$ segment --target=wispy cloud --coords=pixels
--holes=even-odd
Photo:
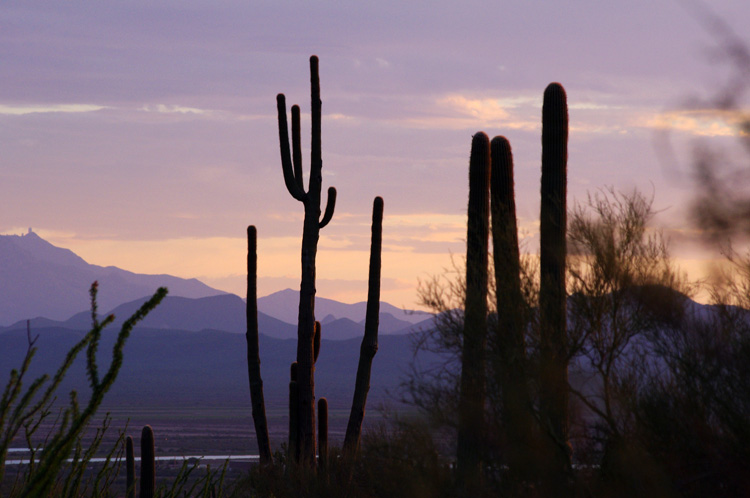
[[[159,113],[164,114],[196,114],[201,115],[210,113],[211,111],[203,109],[191,107],[176,105],[156,104],[151,105],[144,105],[141,109],[142,111]]]
[[[0,115],[23,115],[41,113],[84,113],[98,111],[109,108],[105,106],[90,104],[40,104],[18,105],[6,105],[0,104]]]
[[[683,110],[667,112],[645,117],[638,122],[640,126],[664,130],[671,130],[683,132],[695,135],[711,137],[748,135],[742,124],[747,121],[749,112],[740,110],[704,109],[695,110]]]

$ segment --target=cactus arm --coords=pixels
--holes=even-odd
[[[324,215],[319,224],[319,228],[323,228],[329,223],[333,216],[335,207],[337,192],[334,187],[329,187],[328,192],[327,202],[325,210]]]
[[[304,190],[303,181],[301,143],[300,120],[300,110],[299,106],[295,105],[291,107],[292,115],[292,147],[293,171],[296,184],[301,191]]]
[[[320,189],[322,165],[322,146],[321,135],[322,127],[321,123],[322,109],[322,103],[320,95],[319,61],[317,56],[310,56],[311,86],[311,132],[312,136],[311,145],[311,154],[310,191],[319,193]]]
[[[281,159],[285,184],[292,197],[304,203],[307,196],[298,185],[295,178],[289,146],[288,128],[286,112],[285,94],[277,94],[277,100],[278,122]]]

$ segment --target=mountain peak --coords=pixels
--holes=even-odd
[[[181,296],[195,298],[211,296],[224,293],[193,279],[189,280],[167,275],[146,275],[133,273],[114,267],[105,268],[88,263],[70,250],[52,245],[30,229],[27,233],[20,235],[0,235],[0,280],[3,284],[0,288],[0,324],[9,324],[17,321],[40,316],[56,320],[63,320],[89,307],[89,287],[95,281],[99,282],[99,304],[101,309],[111,309],[123,303],[151,295],[158,287],[165,286],[169,288],[171,296]]]

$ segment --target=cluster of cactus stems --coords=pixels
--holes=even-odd
[[[502,394],[504,438],[509,448],[507,458],[511,479],[526,479],[530,470],[533,441],[533,419],[524,336],[526,324],[520,280],[520,267],[513,181],[513,162],[510,144],[505,137],[497,136],[490,143],[486,134],[479,132],[473,136],[469,172],[470,185],[467,230],[466,293],[460,391],[457,460],[458,475],[468,486],[479,476],[484,445],[484,386],[486,331],[488,212],[491,208],[498,323],[494,331],[497,354],[493,356],[493,370],[498,373]],[[539,432],[544,434],[544,479],[556,493],[566,494],[570,463],[568,436],[568,391],[565,268],[566,250],[566,203],[568,116],[565,90],[559,83],[552,83],[545,89],[542,117],[542,161],[540,235],[540,311]]]
[[[311,161],[308,189],[304,191],[300,131],[300,109],[297,105],[291,107],[292,125],[292,137],[290,150],[285,97],[282,93],[277,96],[278,123],[282,169],[286,187],[291,196],[304,205],[304,218],[301,257],[301,277],[298,319],[298,338],[297,357],[290,367],[289,400],[289,434],[288,445],[290,458],[300,464],[313,469],[316,455],[314,371],[321,345],[322,329],[314,314],[317,245],[320,230],[331,221],[335,208],[336,190],[330,186],[325,211],[321,217],[322,160],[321,155],[321,107],[318,58],[312,55],[310,61],[312,141],[311,146]],[[366,321],[351,413],[346,433],[345,444],[349,454],[355,453],[359,442],[369,384],[372,361],[378,347],[377,339],[379,307],[383,200],[378,196],[374,202]],[[248,370],[254,419],[260,452],[261,462],[271,462],[271,456],[263,395],[258,342],[257,309],[257,251],[255,226],[248,227],[248,267],[247,332]],[[323,471],[326,467],[328,444],[328,402],[322,397],[318,404],[318,465]]]
[[[155,494],[155,446],[153,430],[148,424],[142,428],[140,446],[141,452],[140,483],[139,498],[153,498]],[[126,496],[129,498],[136,498],[136,480],[134,447],[132,437],[127,436],[125,443],[126,451]]]

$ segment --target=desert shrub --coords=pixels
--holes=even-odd
[[[122,432],[117,444],[106,455],[105,465],[96,473],[86,472],[109,426],[109,418],[105,417],[102,426],[96,429],[92,442],[84,447],[83,436],[106,393],[114,382],[122,365],[124,346],[134,326],[148,314],[167,294],[167,288],[161,288],[130,317],[124,322],[117,336],[109,368],[101,376],[97,365],[97,351],[103,329],[115,319],[111,314],[100,322],[97,312],[97,285],[96,281],[90,288],[92,328],[68,353],[54,376],[44,375],[34,380],[24,389],[27,374],[36,350],[35,346],[38,336],[33,338],[27,324],[28,349],[19,369],[13,369],[0,399],[0,488],[4,496],[106,496],[119,467],[123,437]],[[38,432],[55,412],[56,390],[77,357],[85,348],[86,368],[90,386],[89,401],[84,405],[80,405],[76,391],[69,393],[69,404],[59,410],[50,430],[41,443],[34,442]],[[10,445],[20,439],[28,446],[30,456],[28,465],[21,466],[11,481],[7,477],[6,461]]]

